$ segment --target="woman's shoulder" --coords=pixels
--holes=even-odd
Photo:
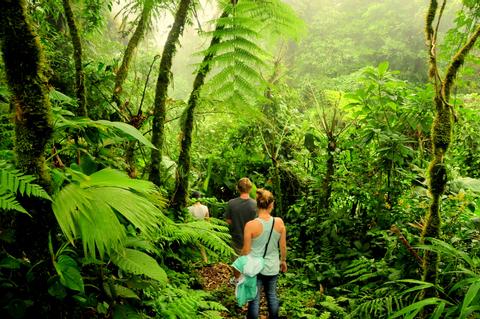
[[[275,217],[275,222],[274,227],[276,231],[282,233],[285,228],[285,226],[283,220],[279,217]]]

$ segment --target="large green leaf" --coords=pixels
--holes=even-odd
[[[123,215],[134,227],[139,229],[146,235],[152,235],[158,228],[160,223],[165,223],[169,221],[162,213],[157,206],[161,197],[158,193],[155,186],[152,182],[131,179],[125,174],[112,169],[105,169],[88,176],[72,172],[74,182],[66,186],[55,195],[52,207],[60,227],[70,242],[77,238],[82,240],[84,250],[87,257],[95,257],[97,253],[103,257],[105,253],[110,254],[114,251],[121,251],[125,247],[126,237],[125,226],[120,222],[118,214]]]
[[[60,255],[54,265],[57,272],[60,278],[60,282],[66,287],[80,292],[84,292],[84,287],[83,278],[81,275],[80,270],[75,260],[71,257],[67,255]]]
[[[125,134],[130,136],[137,140],[141,143],[151,148],[157,149],[156,148],[150,141],[148,141],[143,135],[143,134],[134,127],[126,123],[120,122],[112,122],[104,120],[99,120],[94,123],[98,123],[108,127],[113,127],[119,130]]]
[[[152,257],[140,251],[135,250],[126,248],[122,253],[112,254],[111,258],[113,263],[117,265],[121,269],[127,272],[140,275],[144,275],[151,278],[159,281],[165,284],[168,280],[167,276],[165,272]]]

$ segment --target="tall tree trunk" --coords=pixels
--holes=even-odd
[[[122,103],[120,97],[123,90],[123,85],[127,76],[131,60],[134,52],[144,35],[149,20],[153,9],[153,0],[146,0],[144,3],[140,18],[133,34],[128,43],[124,53],[121,65],[116,74],[112,99],[119,109],[122,107]]]
[[[47,191],[51,191],[51,179],[46,169],[45,151],[52,134],[52,125],[50,105],[48,95],[47,80],[44,74],[45,67],[42,50],[39,39],[33,31],[27,13],[25,0],[3,0],[0,12],[0,36],[2,52],[9,88],[12,94],[12,103],[15,108],[15,149],[17,164],[25,173],[35,175],[40,183]],[[28,292],[29,296],[22,296],[35,301],[26,317],[48,317],[45,312],[52,307],[52,301],[48,299],[47,289],[48,271],[50,266],[48,248],[48,233],[55,225],[54,217],[48,202],[35,199],[21,198],[22,203],[30,213],[32,218],[22,214],[15,216],[16,240],[11,251],[21,257],[24,253],[32,265],[37,265],[33,271],[33,281],[28,283],[28,287],[19,287],[15,293]],[[21,278],[17,283],[21,284],[25,278]],[[15,275],[22,275],[20,269]]]
[[[328,210],[330,206],[330,201],[332,190],[332,179],[335,172],[335,158],[334,158],[336,147],[336,140],[334,136],[327,135],[328,139],[327,152],[327,165],[326,174],[323,183],[324,196],[323,207],[326,210]]]
[[[67,22],[69,29],[74,52],[73,54],[74,58],[76,74],[76,94],[78,105],[78,110],[77,114],[80,116],[87,116],[87,104],[86,95],[85,78],[85,74],[83,69],[82,54],[82,47],[77,27],[75,21],[73,12],[69,0],[63,0],[63,5]]]
[[[435,93],[434,102],[436,109],[436,114],[432,126],[431,136],[433,157],[429,167],[429,190],[432,196],[431,202],[424,227],[422,232],[421,241],[426,242],[428,238],[439,238],[441,227],[441,210],[440,212],[441,197],[444,192],[447,181],[447,173],[444,161],[447,150],[451,141],[453,122],[452,115],[454,107],[449,104],[450,92],[459,69],[464,62],[465,57],[474,45],[480,34],[480,24],[476,27],[475,31],[464,46],[458,51],[452,59],[448,67],[444,80],[440,77],[436,61],[437,29],[434,28],[433,23],[438,11],[440,12],[437,19],[441,18],[446,1],[445,0],[439,10],[437,0],[431,0],[426,19],[426,36],[429,52],[429,75],[435,84]],[[424,256],[423,265],[423,273],[422,280],[427,282],[436,283],[437,279],[439,257],[438,253],[426,251]],[[424,290],[422,297],[430,297],[435,295],[434,289]],[[424,312],[423,316],[427,316]]]
[[[151,156],[151,163],[149,176],[149,180],[159,186],[161,178],[160,173],[164,133],[164,128],[166,116],[166,102],[169,84],[170,84],[170,75],[173,58],[175,54],[177,42],[184,29],[189,8],[192,0],[181,0],[176,13],[174,22],[166,41],[162,55],[156,88],[156,93],[154,103],[154,116],[152,128],[152,143],[157,149],[152,149]]]
[[[176,187],[172,202],[172,206],[178,209],[186,206],[187,197],[189,186],[189,182],[188,178],[190,170],[191,158],[190,153],[192,142],[192,138],[194,117],[194,113],[197,106],[199,95],[205,81],[205,79],[211,68],[210,63],[214,56],[214,52],[209,49],[220,43],[220,37],[214,35],[211,40],[207,53],[204,57],[195,77],[192,90],[184,114],[184,119],[182,129],[181,147],[178,161],[178,165],[176,175]],[[224,28],[222,24],[217,24],[214,33],[217,33]],[[225,10],[219,19],[226,18],[228,15],[228,10]]]
[[[6,72],[9,87],[12,93],[12,103],[15,109],[15,148],[17,164],[24,172],[37,176],[41,185],[49,189],[51,180],[46,168],[44,153],[53,130],[47,84],[47,80],[44,74],[45,67],[43,55],[39,39],[33,31],[25,10],[25,0],[4,0],[0,11],[2,51]]]

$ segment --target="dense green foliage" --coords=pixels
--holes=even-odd
[[[473,0],[430,1],[429,14],[424,1],[288,0],[173,1],[159,0],[104,1],[49,0],[43,1],[4,0],[0,15],[2,59],[0,63],[0,317],[5,318],[245,318],[245,312],[235,306],[234,289],[225,278],[201,277],[207,266],[229,264],[234,256],[224,215],[225,202],[236,195],[235,182],[246,175],[258,186],[272,190],[276,198],[274,214],[283,218],[287,228],[288,272],[279,276],[281,318],[480,318],[480,43],[479,37],[480,2]],[[190,191],[200,191],[212,217],[207,220],[194,220],[185,208]],[[219,279],[224,283],[211,291],[207,281]]]

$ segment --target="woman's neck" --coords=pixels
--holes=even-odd
[[[269,219],[271,215],[269,211],[264,209],[259,209],[258,212],[258,217],[264,219]]]

